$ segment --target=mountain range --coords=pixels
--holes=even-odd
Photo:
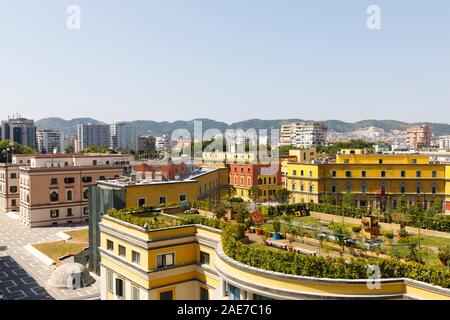
[[[410,123],[393,120],[364,120],[351,123],[338,120],[321,121],[327,125],[329,131],[344,133],[367,127],[376,127],[381,128],[387,131],[398,129],[399,130],[404,130],[409,126],[415,124],[428,124],[435,136],[446,135],[450,135],[450,125],[442,123]],[[284,119],[270,120],[252,119],[236,122],[229,124],[222,122],[209,119],[194,119],[197,120],[202,120],[202,129],[205,130],[213,128],[217,129],[224,133],[226,129],[241,129],[246,130],[250,128],[259,129],[266,129],[279,128],[282,124],[294,122],[302,122],[305,120],[299,119]],[[164,134],[170,134],[173,130],[183,128],[193,132],[194,120],[185,121],[181,120],[170,122],[165,121],[161,122],[146,120],[137,120],[129,122],[138,127],[138,131],[140,135],[149,133],[157,135]],[[36,121],[36,125],[38,129],[57,129],[71,136],[76,135],[76,126],[79,124],[86,124],[90,123],[97,124],[105,124],[104,122],[90,118],[76,118],[69,120],[65,120],[61,118],[53,117],[46,118]]]

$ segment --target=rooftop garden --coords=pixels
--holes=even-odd
[[[262,221],[255,222],[255,215],[248,212],[246,203],[238,202],[228,202],[212,203],[196,201],[192,205],[182,204],[178,213],[168,215],[153,207],[123,210],[111,210],[107,213],[112,217],[150,229],[156,229],[193,224],[198,224],[222,230],[222,243],[224,251],[229,257],[247,265],[272,271],[296,275],[324,278],[365,279],[369,277],[368,265],[377,265],[380,269],[382,278],[395,278],[404,277],[426,282],[446,288],[450,288],[450,247],[448,239],[425,236],[421,236],[420,240],[401,231],[396,235],[386,232],[369,242],[370,247],[361,235],[361,226],[336,223],[323,223],[317,219],[309,216],[309,209],[305,204],[301,204],[263,208],[261,215]],[[325,243],[335,244],[330,250],[334,252],[333,256],[321,254],[312,255],[277,249],[249,241],[251,228],[259,229],[264,240],[268,238],[275,239],[275,234],[283,234],[285,239],[299,243],[313,243],[319,246],[319,250],[326,251]],[[368,251],[377,253],[372,255],[360,254]],[[192,208],[203,210],[202,215]],[[433,246],[433,250],[424,250]]]

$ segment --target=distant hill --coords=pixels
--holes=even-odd
[[[376,120],[370,119],[351,123],[338,120],[328,120],[323,122],[327,124],[329,131],[332,131],[344,133],[367,127],[377,127],[388,131],[393,129],[404,130],[409,126],[415,124],[429,124],[435,136],[446,135],[450,135],[450,125],[442,123],[408,123],[395,120]],[[195,119],[198,120],[202,120],[202,127],[203,131],[214,128],[223,132],[227,129],[241,129],[246,130],[250,128],[261,129],[266,129],[279,128],[282,124],[294,122],[302,122],[305,120],[299,119],[283,119],[271,120],[251,119],[230,124],[209,119]],[[160,122],[147,120],[130,121],[137,126],[139,134],[151,133],[156,135],[163,134],[170,134],[176,129],[182,128],[192,132],[195,120],[186,121],[182,120],[171,122]],[[76,125],[89,123],[100,124],[105,123],[91,118],[79,118],[68,120],[53,117],[39,120],[36,123],[38,129],[57,129],[71,135],[76,135]]]
[[[77,125],[82,124],[86,124],[90,123],[95,124],[104,124],[103,122],[90,118],[76,118],[69,120],[65,120],[61,118],[53,117],[49,118],[46,118],[36,121],[36,125],[38,129],[56,129],[65,133],[72,136],[76,134],[76,129]]]

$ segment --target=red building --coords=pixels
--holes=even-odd
[[[162,160],[149,160],[144,163],[138,164],[133,166],[133,172],[140,173],[143,179],[150,179],[166,181],[175,180],[179,180],[189,177],[189,168],[187,164],[183,162],[179,163],[175,163],[169,159],[164,159]]]
[[[255,186],[261,189],[261,195],[259,201],[266,201],[275,200],[276,191],[282,187],[281,181],[282,183],[281,165],[277,164],[274,169],[270,165],[254,164],[229,164],[229,183],[236,189],[236,196],[243,198],[245,200],[251,200],[249,190]]]

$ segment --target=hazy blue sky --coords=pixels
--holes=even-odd
[[[308,0],[71,0],[0,0],[0,119],[18,110],[23,116],[38,119],[50,116],[67,118],[87,116],[106,121],[145,119],[158,121],[206,117],[227,122],[251,118],[269,119],[294,117],[319,120],[334,119],[353,121],[369,118],[414,121],[450,122],[450,0],[374,0]],[[66,29],[67,7],[70,3],[81,6],[81,30],[74,31]],[[367,7],[372,4],[381,6],[381,31],[371,31],[366,28]]]

